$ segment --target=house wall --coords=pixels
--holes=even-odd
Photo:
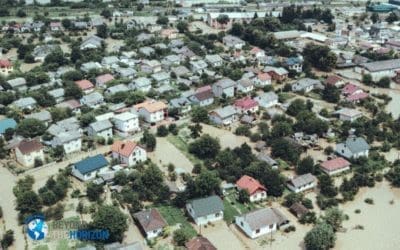
[[[235,220],[235,224],[241,229],[242,229],[245,234],[252,239],[256,238],[269,233],[273,232],[277,230],[277,226],[275,223],[271,225],[267,225],[262,227],[257,230],[252,230],[249,225],[244,219],[243,217],[236,217]]]
[[[287,187],[292,191],[296,193],[302,192],[307,190],[310,189],[314,188],[316,186],[316,182],[313,182],[309,183],[305,185],[300,187],[296,187],[292,185],[288,184]]]
[[[161,235],[162,235],[163,229],[164,228],[159,228],[159,229],[147,232],[146,233],[146,238],[149,239],[155,238]]]
[[[343,168],[332,171],[329,171],[323,168],[321,168],[321,170],[330,176],[336,175],[340,173],[345,171],[350,170],[350,166]]]
[[[84,175],[73,166],[72,170],[72,174],[80,180],[85,182],[93,179],[96,178],[97,174],[99,174],[107,172],[108,168],[108,166],[106,166],[95,171],[93,171]]]
[[[53,143],[53,147],[54,147],[58,145],[62,145],[66,154],[67,154],[79,151],[81,150],[81,140],[79,137],[78,139],[67,142],[63,144],[56,142],[57,143]]]
[[[43,150],[36,151],[32,152],[29,154],[22,154],[20,150],[17,147],[15,150],[16,160],[22,165],[28,167],[34,166],[34,162],[36,158],[41,160],[43,163],[44,159],[44,155]]]
[[[268,102],[259,98],[256,98],[257,102],[258,100],[259,106],[260,106],[264,108],[269,108],[278,104],[278,100],[277,99],[272,101]]]
[[[213,104],[214,100],[214,98],[208,98],[210,99],[206,99],[199,102],[199,105],[202,107],[207,106]]]
[[[131,132],[139,130],[139,119],[137,118],[133,118],[135,119],[132,119],[125,121],[117,119],[114,119],[114,123],[117,130],[124,132]]]
[[[2,74],[6,76],[13,71],[13,67],[1,67],[0,70],[0,74]]]
[[[223,211],[221,211],[215,214],[211,214],[201,217],[196,218],[196,217],[192,208],[190,204],[186,204],[186,209],[189,214],[197,225],[204,225],[209,223],[210,222],[218,221],[223,219]]]
[[[164,120],[165,116],[164,111],[162,110],[156,112],[150,113],[146,110],[147,109],[142,108],[139,110],[139,114],[143,117],[144,117],[144,120],[149,123],[155,123]]]
[[[266,191],[257,191],[257,192],[249,196],[251,202],[254,202],[262,200],[267,198],[267,194]]]
[[[102,137],[107,140],[108,138],[113,137],[113,133],[112,128],[106,129],[98,132],[94,131],[91,127],[88,127],[88,135],[91,136],[95,136]]]

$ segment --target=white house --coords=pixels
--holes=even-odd
[[[218,221],[223,219],[223,215],[224,207],[222,200],[217,196],[214,195],[209,197],[196,199],[189,201],[186,205],[186,209],[188,213],[197,225],[204,225],[210,222]]]
[[[155,207],[147,210],[138,212],[134,214],[134,217],[141,230],[145,235],[147,239],[152,239],[154,238],[162,235],[164,227],[168,226],[168,225],[162,216]]]
[[[369,153],[369,149],[370,147],[363,137],[349,137],[345,142],[337,144],[335,149],[336,153],[348,159],[353,158],[358,158],[364,156],[364,157],[368,157]]]
[[[64,147],[63,148],[66,154],[81,151],[82,142],[81,137],[81,133],[78,131],[68,131],[66,132],[62,132],[59,134],[55,135],[55,136],[52,141],[52,147],[56,147],[60,145]]]
[[[140,130],[139,124],[139,120],[138,115],[127,111],[127,112],[122,113],[114,116],[113,119],[114,124],[116,129],[121,132],[126,133],[132,132]]]
[[[281,228],[289,223],[288,219],[276,208],[261,208],[236,217],[235,219],[235,223],[246,235],[252,239],[271,233]]]
[[[267,189],[257,180],[247,175],[243,175],[236,183],[238,190],[245,190],[249,194],[249,198],[251,202],[253,202],[263,200],[267,198]]]
[[[113,133],[112,128],[113,127],[112,123],[108,120],[101,120],[92,123],[89,125],[87,131],[89,136],[95,136],[104,138],[106,140],[113,137]]]
[[[234,89],[236,85],[236,83],[232,80],[228,78],[225,78],[218,81],[212,85],[212,90],[215,96],[217,97],[221,97],[224,95],[227,97],[233,97],[234,95]]]
[[[391,78],[395,76],[396,75],[396,71],[400,69],[400,59],[394,59],[390,60],[379,61],[364,63],[356,67],[355,66],[355,71],[363,75],[368,74],[372,75],[371,76],[373,81],[378,81],[383,77],[387,77]]]
[[[334,113],[339,115],[339,119],[343,121],[348,121],[352,122],[363,116],[363,113],[355,109],[347,108],[343,108],[339,110]]]
[[[160,101],[151,100],[147,100],[143,102],[134,106],[137,111],[141,117],[143,117],[146,122],[151,123],[156,123],[161,121],[164,120],[167,113],[167,108],[168,108],[166,104]]]
[[[303,78],[301,79],[292,85],[292,91],[296,92],[303,91],[306,93],[318,88],[320,89],[324,88],[323,87],[322,83],[318,80],[309,78]]]
[[[262,86],[271,85],[271,76],[267,73],[260,72],[257,76],[253,78],[253,83],[257,86]]]
[[[202,107],[207,106],[213,104],[214,100],[214,95],[213,95],[211,87],[208,85],[207,85],[196,90],[196,93],[189,97],[189,100],[195,104],[196,104]]]
[[[95,179],[97,175],[103,173],[107,172],[109,163],[108,162],[103,155],[99,154],[98,155],[91,157],[89,157],[74,164],[73,163],[72,170],[72,174],[80,180],[83,181],[87,181]]]
[[[152,86],[151,85],[151,80],[148,78],[144,77],[140,77],[136,79],[130,84],[129,85],[130,88],[133,89],[141,91],[145,93],[149,92]]]
[[[133,166],[140,162],[143,162],[147,160],[147,153],[145,149],[140,146],[136,143],[131,141],[124,141],[126,142],[119,141],[115,141],[111,147],[112,155],[112,159],[117,159],[120,163],[125,164],[129,166]]]
[[[269,108],[274,106],[278,104],[279,103],[279,99],[278,95],[271,91],[270,92],[264,93],[259,96],[255,97],[254,100],[258,102],[259,106],[263,108]]]
[[[237,120],[238,118],[236,109],[231,105],[220,108],[218,108],[210,112],[209,116],[212,121],[217,124],[222,125],[229,125]]]
[[[36,159],[40,160],[43,164],[44,160],[43,145],[41,144],[39,140],[35,139],[31,140],[22,140],[19,144],[15,149],[15,154],[17,162],[24,166],[29,167],[30,167],[34,166],[35,162]]]
[[[254,86],[252,81],[249,79],[242,79],[237,82],[237,90],[243,93],[249,93],[254,90]]]
[[[291,179],[287,182],[287,187],[292,191],[296,193],[302,192],[307,190],[312,189],[317,186],[317,181],[316,177],[309,173],[303,175],[297,176]]]

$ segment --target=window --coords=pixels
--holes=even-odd
[[[269,228],[272,229],[273,228],[273,224],[269,225]]]
[[[220,213],[216,213],[215,216],[215,217],[219,217],[220,215]]]
[[[258,234],[259,232],[260,234],[260,229],[257,229],[255,232]]]
[[[241,220],[240,224],[243,228],[244,225],[243,222]]]

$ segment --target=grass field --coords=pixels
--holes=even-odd
[[[167,140],[183,153],[193,164],[200,164],[202,163],[200,159],[197,158],[193,155],[188,152],[188,146],[187,142],[183,141],[182,139],[177,136],[169,135],[167,138]]]
[[[196,230],[195,230],[184,215],[184,213],[180,210],[178,208],[167,205],[163,206],[157,207],[158,210],[164,218],[170,227],[178,224],[182,225],[180,226],[185,229],[191,237],[195,237],[197,234]]]

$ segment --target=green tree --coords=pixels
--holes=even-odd
[[[154,135],[152,134],[147,130],[145,130],[141,139],[140,142],[145,145],[147,150],[152,151],[155,149],[156,145],[156,139]]]
[[[46,127],[44,123],[39,120],[32,118],[28,118],[23,120],[18,124],[18,125],[16,130],[17,134],[21,135],[27,138],[32,138],[34,137],[43,135],[46,130]]]
[[[108,28],[106,24],[103,24],[96,27],[96,29],[97,33],[96,31],[96,35],[104,39],[108,37]]]
[[[176,26],[179,32],[180,33],[184,33],[188,31],[188,23],[185,21],[179,21]]]
[[[335,86],[330,84],[327,84],[325,87],[325,88],[322,93],[322,98],[326,101],[332,103],[337,103],[340,99],[340,93],[339,89]]]
[[[201,107],[194,107],[191,114],[192,118],[192,122],[199,123],[208,123],[209,121],[208,111],[205,108]]]
[[[188,129],[189,128],[191,132],[191,134],[190,134],[192,138],[198,138],[200,135],[202,131],[202,126],[198,123],[197,123],[193,125],[189,125]]]
[[[377,23],[380,19],[379,14],[375,12],[371,14],[370,18],[373,23]]]
[[[3,236],[0,242],[2,244],[0,244],[3,249],[8,249],[13,243],[15,239],[14,238],[14,231],[12,230],[7,230],[3,235]]]
[[[169,20],[167,16],[165,15],[162,15],[158,16],[158,17],[156,21],[157,24],[163,25],[167,25],[169,22]]]
[[[399,21],[399,17],[393,12],[391,12],[386,18],[385,20],[389,23],[392,24],[394,22]]]
[[[102,193],[103,195],[104,190],[103,186],[100,184],[96,184],[92,182],[91,182],[87,185],[86,190],[86,192],[87,196],[90,201],[99,201],[101,198]]]
[[[97,212],[93,216],[93,222],[91,223],[91,227],[97,229],[101,228],[102,229],[108,230],[110,235],[106,242],[122,242],[124,235],[125,231],[128,229],[127,220],[128,219],[126,215],[122,213],[118,207],[105,205],[99,207]]]
[[[301,159],[296,169],[297,174],[302,175],[302,174],[313,173],[315,169],[314,168],[314,161],[312,157],[310,156],[304,157],[306,158]]]
[[[244,204],[249,203],[250,201],[250,197],[248,193],[245,189],[241,189],[238,194],[238,198],[239,202],[243,203]]]
[[[333,228],[329,224],[325,223],[320,223],[315,226],[312,230],[307,233],[304,239],[304,242],[307,250],[327,250],[333,247],[335,243],[336,239],[336,237]]]
[[[329,71],[336,66],[337,57],[336,56],[330,49],[329,47],[308,43],[303,50],[304,59],[308,62],[314,67],[323,71]]]
[[[362,77],[362,82],[366,84],[367,85],[369,85],[373,83],[372,76],[369,74],[364,74]]]
[[[336,196],[338,192],[337,189],[334,184],[332,178],[326,175],[321,175],[319,178],[320,193],[325,196],[327,197],[331,197],[331,198]]]
[[[292,163],[297,163],[300,157],[301,151],[301,149],[287,140],[283,138],[281,138],[273,141],[271,146],[272,150],[272,156],[275,157],[282,158],[280,159],[286,160]]]
[[[303,99],[296,99],[295,100],[291,102],[287,109],[286,113],[292,116],[296,116],[298,114],[302,111],[306,111],[307,110],[307,106]]]
[[[165,137],[167,136],[169,132],[166,126],[164,125],[159,125],[161,126],[157,127],[157,136],[161,137]]]
[[[213,159],[218,153],[221,147],[219,142],[218,139],[214,138],[207,134],[206,134],[204,135],[203,135],[192,143],[190,143],[188,148],[189,152],[195,155],[201,159]]]
[[[77,85],[72,82],[68,83],[67,83],[65,87],[65,97],[68,98],[72,98],[79,99],[83,96],[83,92],[82,91]]]
[[[346,217],[344,213],[336,207],[331,207],[333,208],[328,208],[325,213],[325,214],[322,219],[333,228],[334,231],[338,231],[342,226],[342,222],[344,221]]]
[[[226,25],[229,21],[230,20],[228,15],[224,14],[220,14],[217,18],[218,19],[216,19],[218,23],[222,25]]]
[[[385,88],[389,88],[390,86],[391,81],[389,77],[383,77],[377,82],[377,86],[380,87]]]
[[[173,234],[173,239],[175,243],[179,246],[184,246],[186,242],[190,239],[190,236],[188,232],[185,228],[182,228],[175,230]]]
[[[102,16],[107,19],[110,19],[108,18],[112,17],[112,13],[110,9],[103,9],[100,14]]]

